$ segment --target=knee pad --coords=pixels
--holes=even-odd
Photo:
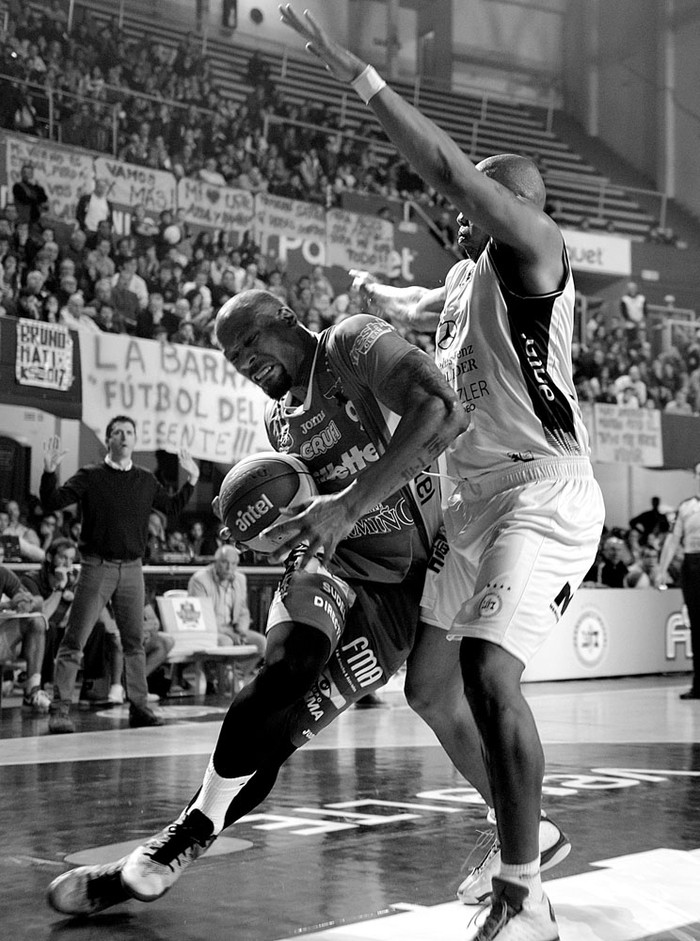
[[[344,580],[330,572],[316,557],[302,567],[300,560],[306,548],[302,546],[293,551],[288,560],[285,573],[272,601],[267,623],[268,631],[277,624],[287,622],[302,624],[318,629],[327,636],[333,650],[337,646],[345,625],[347,614],[355,599],[355,593]]]

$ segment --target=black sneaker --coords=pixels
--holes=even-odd
[[[134,728],[160,726],[164,725],[164,720],[149,708],[145,706],[138,706],[131,703],[129,714],[129,727]]]
[[[132,893],[125,887],[120,878],[121,867],[127,856],[116,862],[99,866],[84,866],[69,871],[56,878],[49,886],[47,898],[50,906],[59,913],[74,916],[92,915],[133,898]]]
[[[75,724],[71,719],[69,714],[70,708],[67,703],[59,701],[55,701],[50,705],[49,728],[49,732],[53,734],[67,734],[75,732]]]

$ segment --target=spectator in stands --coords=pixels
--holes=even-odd
[[[124,325],[127,332],[132,333],[136,332],[139,315],[141,311],[138,297],[129,288],[132,278],[130,271],[123,268],[116,277],[116,283],[111,289],[111,303],[116,315]]]
[[[631,588],[658,588],[660,584],[658,574],[659,557],[657,549],[651,545],[646,545],[641,550],[639,560],[632,565],[625,576],[623,582],[624,587]]]
[[[4,501],[0,504],[0,536],[7,536],[17,540],[15,546],[19,557],[10,561],[24,561],[39,562],[43,560],[45,554],[32,530],[26,532],[18,533],[16,524],[12,526],[8,503]],[[10,504],[16,501],[9,501]]]
[[[673,398],[664,405],[664,411],[670,413],[684,415],[693,415],[694,411],[688,399],[688,391],[685,387],[676,391]]]
[[[89,236],[97,233],[99,223],[106,221],[112,225],[113,219],[113,209],[111,201],[106,196],[108,188],[106,180],[98,178],[95,182],[93,192],[89,194],[85,194],[79,198],[76,209],[76,218],[80,227]]]
[[[146,549],[144,560],[149,564],[157,564],[162,562],[163,554],[167,549],[167,538],[165,518],[158,510],[152,510],[149,516]]]
[[[18,216],[18,222],[27,223],[32,234],[37,228],[43,215],[48,209],[48,197],[44,188],[34,181],[34,169],[32,163],[25,163],[21,168],[19,181],[13,185],[12,191],[14,203]]]
[[[112,280],[113,287],[117,284],[134,294],[137,298],[140,310],[145,310],[148,305],[148,291],[146,283],[137,272],[137,258],[133,255],[129,255],[123,259],[121,268],[119,274],[114,276]]]
[[[212,601],[216,618],[220,645],[252,644],[258,649],[256,653],[241,660],[244,681],[252,679],[264,658],[266,644],[264,635],[250,629],[251,618],[248,606],[246,577],[238,568],[240,556],[237,549],[231,546],[222,546],[216,550],[213,563],[192,575],[188,584],[188,594],[199,597],[207,597]]]
[[[630,532],[638,534],[638,541],[641,546],[645,546],[651,536],[662,538],[669,532],[670,528],[668,517],[660,508],[660,500],[659,496],[652,496],[651,501],[651,509],[644,511],[629,520]]]
[[[69,259],[73,261],[75,267],[74,272],[76,277],[85,272],[86,268],[88,252],[87,245],[87,234],[81,229],[76,227],[71,234],[68,245],[63,249],[62,260]]]
[[[101,332],[96,322],[96,308],[91,306],[86,306],[82,293],[77,292],[69,296],[67,303],[59,312],[59,322],[72,329],[79,329],[91,332]]]
[[[30,709],[34,714],[47,714],[51,700],[41,687],[41,672],[45,648],[46,622],[41,613],[41,605],[23,586],[15,574],[0,561],[0,597],[7,600],[0,600],[0,661],[10,661],[20,657],[26,661],[26,679],[23,706]]]
[[[214,555],[218,548],[218,544],[215,536],[207,535],[204,522],[200,519],[194,519],[191,523],[187,533],[187,542],[190,553],[193,558],[210,556]]]
[[[23,539],[26,543],[34,546],[40,549],[39,537],[35,531],[25,524],[20,508],[19,503],[13,499],[9,499],[4,504],[4,510],[7,512],[8,522],[3,531],[3,535],[13,535]],[[43,554],[30,561],[41,561],[43,558]]]
[[[226,186],[226,180],[222,174],[217,168],[217,161],[213,156],[205,160],[204,165],[198,172],[197,177],[208,185]]]
[[[638,408],[643,407],[647,399],[647,387],[645,382],[641,378],[639,366],[631,365],[626,374],[619,376],[615,383],[615,390],[618,404]],[[628,404],[632,396],[634,396],[635,405]]]
[[[628,567],[624,560],[626,553],[626,548],[623,540],[615,535],[610,535],[604,540],[602,549],[603,561],[599,571],[597,581],[602,587],[619,588],[624,587],[624,580],[628,572]]]
[[[181,555],[184,561],[189,560],[189,554],[186,537],[183,531],[179,529],[174,529],[167,532],[167,537],[166,548],[168,553]]]
[[[631,339],[635,339],[638,329],[645,325],[647,312],[647,305],[645,296],[639,292],[636,282],[630,281],[627,285],[626,293],[620,298],[620,311],[622,315],[625,326],[630,335]]]
[[[100,279],[112,279],[116,272],[115,262],[112,257],[112,243],[110,238],[98,238],[95,249],[89,253],[86,259],[86,264],[90,278],[95,282]]]

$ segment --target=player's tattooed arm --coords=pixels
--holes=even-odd
[[[435,460],[468,425],[468,418],[452,389],[445,381],[431,358],[415,347],[389,373],[381,375],[381,382],[372,391],[379,401],[401,417],[391,439],[378,461],[374,462],[342,491],[317,497],[305,509],[294,508],[286,519],[270,528],[281,541],[279,550],[270,560],[280,559],[300,541],[308,545],[305,559],[322,550],[328,559],[357,520],[380,502],[398,490]]]
[[[448,385],[432,359],[416,348],[399,363],[392,373],[382,379],[381,388],[376,391],[378,399],[401,418],[386,452],[387,464],[391,464],[401,484],[408,482],[433,462],[468,425],[468,418],[452,388]]]

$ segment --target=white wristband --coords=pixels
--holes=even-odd
[[[366,105],[382,89],[386,86],[386,82],[371,65],[367,65],[365,69],[350,83],[352,87],[363,101]]]

